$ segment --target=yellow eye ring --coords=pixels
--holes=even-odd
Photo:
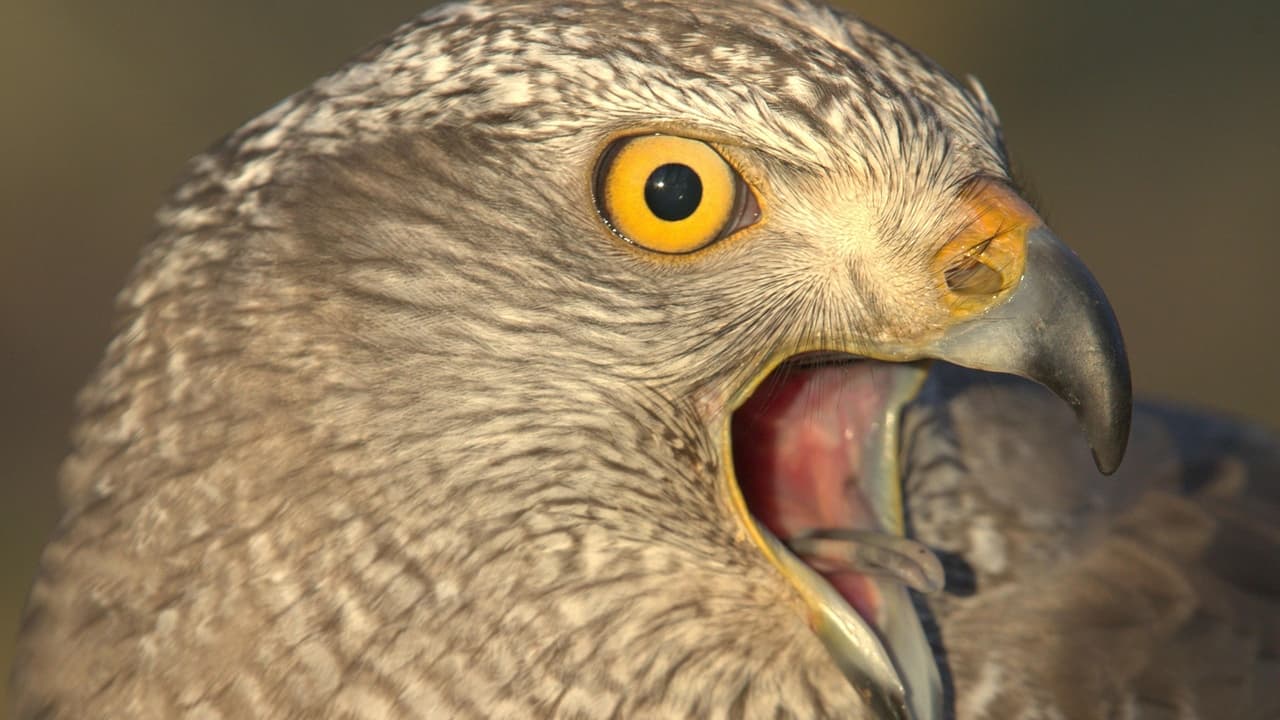
[[[597,172],[596,196],[603,219],[614,232],[635,245],[658,253],[679,254],[698,250],[744,225],[741,221],[744,210],[749,211],[748,224],[757,218],[754,200],[738,174],[717,151],[705,142],[671,135],[649,135],[623,139],[605,151]]]

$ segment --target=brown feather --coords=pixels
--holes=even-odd
[[[967,597],[946,596],[933,603],[955,685],[958,717],[965,719],[1025,717],[1104,718],[1210,718],[1273,719],[1280,716],[1280,531],[1280,445],[1255,428],[1175,409],[1146,405],[1137,410],[1131,456],[1114,479],[1096,475],[1083,444],[1073,440],[1074,419],[1052,396],[1029,384],[948,369],[929,388],[908,425],[913,448],[946,447],[952,462],[916,463],[923,469],[908,478],[917,531],[925,540],[955,552],[975,569],[977,589]],[[1004,519],[994,538],[982,538],[932,506],[944,498],[931,490],[945,484],[952,503],[959,497],[970,519],[994,514]]]

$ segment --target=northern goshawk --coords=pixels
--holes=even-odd
[[[258,117],[192,164],[120,301],[121,327],[80,404],[82,418],[60,480],[65,512],[30,598],[14,678],[18,717],[421,717],[1276,718],[1279,572],[1275,445],[1251,430],[1166,410],[1139,408],[1130,459],[1116,478],[1098,475],[1074,430],[1079,419],[1101,469],[1116,469],[1130,435],[1130,382],[1120,333],[1100,289],[1015,189],[994,108],[976,81],[962,82],[866,23],[803,0],[649,2],[495,1],[450,5],[422,16],[341,69]],[[1018,374],[1049,387],[1062,401],[1031,385],[979,371]]]

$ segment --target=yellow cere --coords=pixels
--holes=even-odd
[[[940,249],[934,259],[934,269],[939,275],[939,283],[954,316],[965,316],[984,311],[1018,285],[1025,267],[1027,232],[1043,224],[1036,212],[1010,188],[1000,183],[983,181],[971,189],[965,208],[972,218],[968,225]]]
[[[623,140],[606,154],[598,175],[598,196],[605,219],[615,232],[636,245],[655,252],[674,254],[691,252],[716,241],[727,230],[738,204],[738,177],[736,172],[714,148],[702,141],[670,135],[647,135]]]

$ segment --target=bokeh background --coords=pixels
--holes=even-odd
[[[1269,0],[1182,1],[863,0],[845,4],[943,63],[951,72],[980,76],[1002,115],[1014,159],[1055,228],[1087,260],[1111,296],[1128,339],[1137,387],[1145,393],[1224,409],[1280,428],[1280,387],[1274,359],[1280,339],[1280,234],[1276,220],[1280,204],[1280,3]],[[334,67],[425,6],[425,2],[304,0],[161,3],[138,0],[3,0],[0,9],[0,388],[0,678],[6,677],[12,639],[40,546],[56,520],[54,475],[66,448],[74,395],[109,337],[112,299],[149,233],[151,214],[190,157],[272,103]]]

